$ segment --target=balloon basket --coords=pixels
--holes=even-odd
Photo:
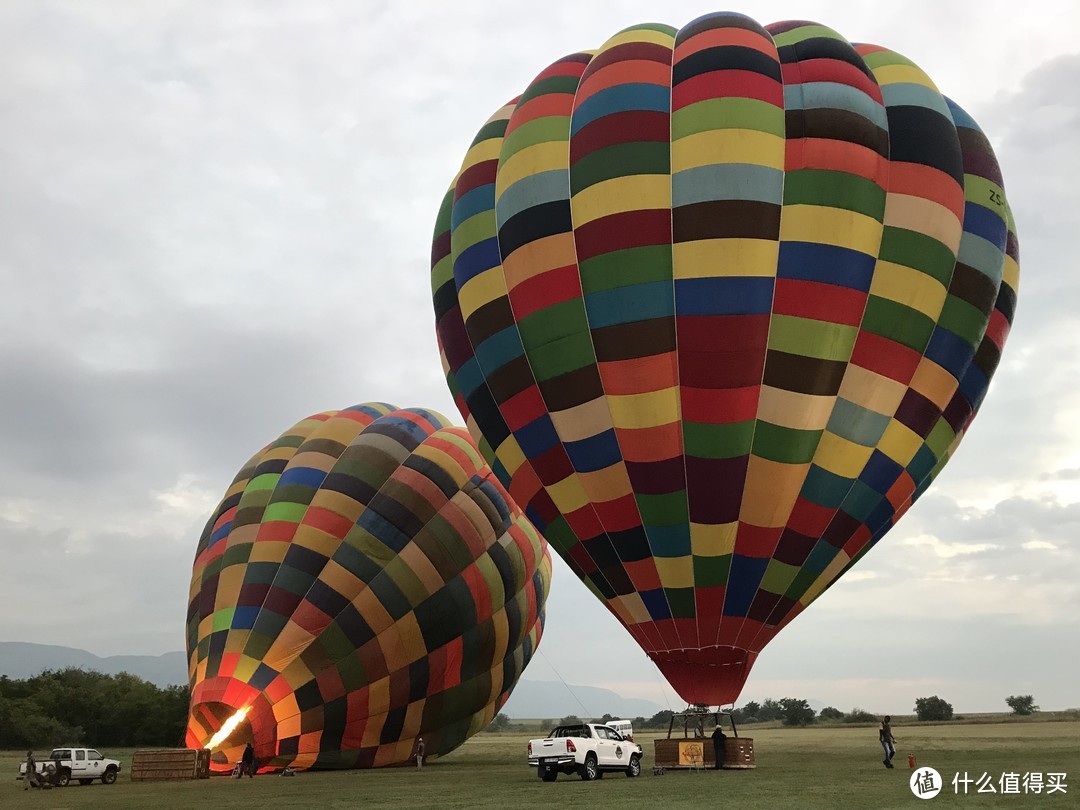
[[[712,769],[716,766],[712,738],[698,738],[680,739],[676,738],[658,739],[654,740],[654,765],[665,770],[681,770]],[[756,769],[753,739],[748,737],[726,737],[724,747],[724,756],[721,769]]]

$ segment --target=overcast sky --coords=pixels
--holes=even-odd
[[[0,510],[0,639],[77,646],[98,654],[156,654],[182,648],[190,566],[201,527],[241,464],[257,449],[307,414],[370,400],[434,408],[461,423],[441,376],[429,291],[429,244],[438,205],[479,125],[550,62],[641,21],[682,24],[723,6],[692,2],[341,2],[6,0],[0,4]],[[1080,424],[1080,282],[1074,247],[1079,230],[1080,8],[1075,3],[955,2],[830,3],[807,1],[743,5],[761,23],[797,18],[821,21],[853,41],[884,44],[916,61],[982,124],[997,150],[1021,240],[1021,280],[1017,320],[985,405],[957,454],[926,496],[866,559],[780,634],[761,656],[740,699],[795,696],[881,712],[911,712],[915,697],[940,694],[960,712],[1005,710],[1005,696],[1031,693],[1046,710],[1080,706]],[[609,614],[557,560],[542,650],[525,677],[604,686],[678,708],[680,701]]]

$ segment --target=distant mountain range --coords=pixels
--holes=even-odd
[[[0,674],[11,678],[24,679],[39,674],[45,670],[53,670],[71,667],[111,674],[127,672],[161,687],[187,683],[187,666],[185,653],[177,651],[158,656],[128,655],[101,657],[83,650],[69,647],[19,642],[0,642]]]
[[[161,687],[187,683],[187,667],[185,653],[178,651],[157,656],[131,655],[101,657],[84,650],[61,646],[19,642],[0,642],[0,675],[23,680],[45,671],[72,667],[112,674],[127,672]],[[571,714],[586,717],[598,717],[606,713],[622,717],[650,717],[663,708],[652,701],[623,697],[609,689],[587,686],[521,679],[502,711],[512,718],[555,719]]]
[[[634,698],[625,698],[609,689],[590,686],[570,685],[560,682],[534,681],[522,678],[501,711],[512,718],[549,719],[555,720],[568,715],[576,715],[583,718],[593,718],[608,714],[621,718],[650,717],[665,708],[649,700]]]

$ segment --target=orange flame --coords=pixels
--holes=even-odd
[[[239,710],[224,722],[221,727],[210,739],[206,744],[205,747],[212,750],[221,745],[230,735],[243,720],[251,707],[246,707]]]

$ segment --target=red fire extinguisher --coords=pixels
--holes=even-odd
[[[910,769],[916,769],[916,759],[914,754],[908,754],[908,764]]]

